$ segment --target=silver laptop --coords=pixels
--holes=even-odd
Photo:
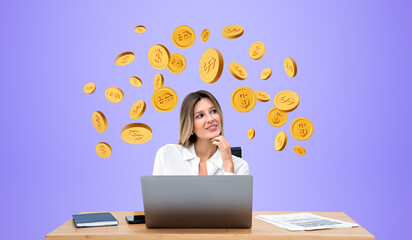
[[[144,209],[147,228],[250,228],[252,223],[252,207],[253,177],[248,175],[246,176],[142,176],[141,179]]]

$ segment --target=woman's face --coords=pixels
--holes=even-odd
[[[215,107],[209,98],[203,98],[197,102],[194,107],[194,129],[193,131],[199,139],[210,139],[219,136],[221,132],[221,118]]]

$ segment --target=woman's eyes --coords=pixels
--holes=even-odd
[[[204,116],[203,114],[200,114],[196,116],[196,118],[200,118]],[[215,110],[213,110],[210,112],[214,114],[218,112],[214,109]]]

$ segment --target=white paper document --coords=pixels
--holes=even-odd
[[[359,226],[359,225],[352,223],[329,218],[323,217],[310,213],[294,213],[292,214],[268,215],[257,215],[256,218],[268,222],[277,226],[283,228],[287,229],[291,231],[310,230],[324,229],[333,228],[350,228]]]

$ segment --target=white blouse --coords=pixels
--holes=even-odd
[[[195,154],[194,143],[188,147],[184,147],[178,144],[168,144],[158,149],[155,159],[153,171],[153,175],[199,175],[199,168],[200,158]],[[219,148],[218,148],[214,155],[206,161],[208,175],[249,175],[249,168],[246,161],[236,156],[232,155],[234,166],[234,173],[226,172],[224,171],[223,162]]]

